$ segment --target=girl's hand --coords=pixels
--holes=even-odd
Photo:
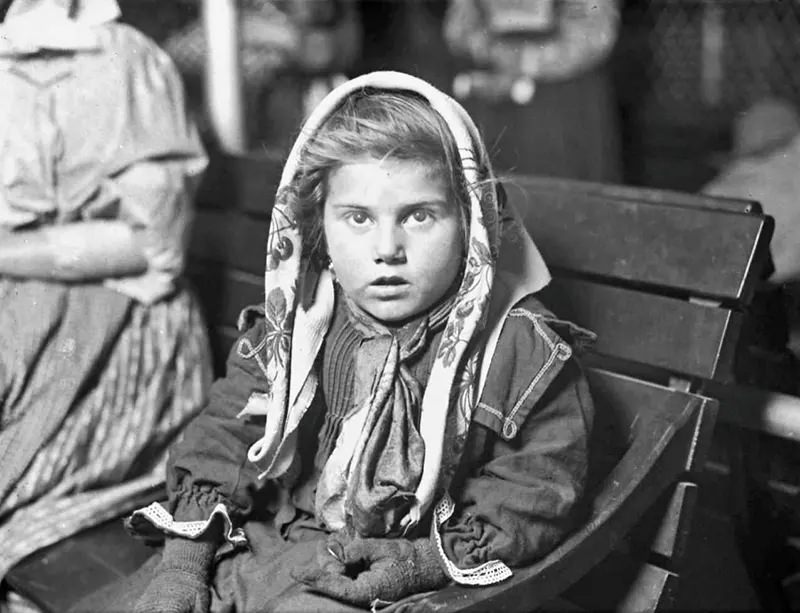
[[[208,613],[210,606],[210,595],[208,585],[218,541],[218,534],[213,532],[197,541],[174,537],[167,537],[161,561],[157,567],[157,573],[136,604],[135,613]]]
[[[313,590],[341,601],[368,608],[376,601],[393,602],[411,594],[440,588],[448,582],[448,578],[431,543],[426,539],[409,540],[398,538],[351,538],[333,534],[326,542],[326,548],[331,561],[315,569],[298,570],[294,575],[295,579],[307,585]],[[322,556],[325,561],[325,552],[321,551]]]
[[[203,579],[197,575],[182,569],[175,569],[165,568],[153,579],[145,592],[138,601],[135,608],[135,613],[208,613],[210,606],[210,597],[208,587]]]

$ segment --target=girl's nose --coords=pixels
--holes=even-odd
[[[405,249],[402,229],[394,225],[388,225],[385,227],[379,227],[376,232],[375,243],[375,261],[381,263],[396,263],[405,261]]]

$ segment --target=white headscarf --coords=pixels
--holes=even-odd
[[[551,279],[540,254],[511,209],[505,211],[499,228],[484,226],[484,220],[498,219],[496,190],[486,149],[472,120],[457,102],[425,81],[399,72],[375,72],[358,77],[334,89],[310,115],[293,147],[282,174],[279,191],[294,180],[303,148],[347,97],[366,88],[413,92],[424,97],[450,128],[459,152],[470,197],[470,226],[465,271],[423,394],[420,431],[425,444],[424,466],[411,510],[402,523],[406,528],[415,524],[432,505],[436,492],[448,488],[441,478],[443,462],[450,464],[458,458],[445,458],[444,441],[454,404],[458,404],[458,436],[465,436],[474,404],[482,388],[504,316],[520,298],[543,288]],[[333,306],[333,281],[328,271],[312,275],[301,260],[302,238],[291,209],[278,197],[273,210],[267,249],[269,254],[265,280],[268,357],[263,369],[270,385],[267,394],[253,394],[240,415],[260,415],[266,417],[265,435],[251,447],[247,457],[261,468],[261,477],[276,478],[286,473],[295,459],[298,426],[315,393],[318,381],[313,366],[331,321]],[[477,352],[469,341],[485,327],[487,331],[486,340]],[[256,347],[239,346],[240,354],[255,355]],[[462,388],[467,379],[470,394],[453,394]],[[464,372],[480,368],[479,376],[468,378]],[[309,288],[314,300],[306,305]],[[468,346],[473,353],[465,355]]]

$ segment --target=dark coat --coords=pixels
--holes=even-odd
[[[589,436],[594,413],[587,382],[568,340],[575,328],[556,319],[531,295],[512,309],[503,326],[480,400],[474,411],[467,446],[451,489],[457,511],[443,529],[444,551],[458,567],[470,567],[494,558],[513,566],[527,563],[548,553],[574,526],[586,479]],[[243,523],[257,516],[280,525],[289,525],[299,510],[313,513],[313,506],[291,494],[303,489],[296,479],[292,484],[258,481],[256,468],[247,458],[247,448],[264,434],[262,420],[236,418],[252,392],[266,392],[266,381],[255,359],[242,359],[234,349],[229,357],[226,376],[214,383],[208,407],[187,429],[172,451],[168,470],[169,508],[176,520],[205,520],[217,503],[224,503],[234,523]],[[264,335],[264,319],[256,314],[244,334],[255,348]],[[301,424],[300,457],[313,457],[313,433],[304,433]]]

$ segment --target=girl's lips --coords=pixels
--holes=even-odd
[[[380,277],[374,280],[371,284],[373,286],[379,287],[407,285],[408,283],[404,278],[397,276],[390,276],[386,277]]]
[[[383,301],[388,300],[394,300],[399,299],[407,295],[408,289],[410,285],[408,281],[400,277],[382,277],[373,281],[369,287],[369,292],[373,297]]]

